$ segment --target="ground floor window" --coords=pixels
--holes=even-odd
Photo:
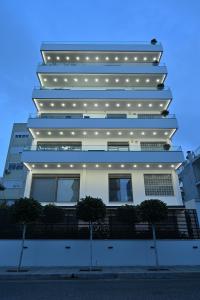
[[[112,202],[132,202],[133,200],[132,184],[131,179],[131,175],[125,174],[117,175],[119,174],[111,174],[113,175],[109,175],[109,201]]]
[[[65,203],[76,202],[79,200],[80,180],[80,176],[69,175],[66,177],[56,177],[52,176],[48,177],[33,177],[32,184],[31,193],[31,197],[41,202],[63,202]]]
[[[171,174],[144,174],[144,178],[145,194],[147,196],[174,196],[174,192],[172,178]]]

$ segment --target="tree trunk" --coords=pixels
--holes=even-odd
[[[155,256],[156,268],[159,269],[159,264],[158,255],[157,246],[156,237],[155,224],[152,224],[152,230],[153,236],[154,246]]]
[[[93,246],[92,242],[93,238],[93,226],[92,222],[89,223],[90,233],[90,272],[92,270],[93,262]]]
[[[21,269],[22,259],[23,257],[24,245],[26,233],[26,225],[27,224],[23,223],[23,227],[22,238],[21,248],[19,260],[18,269],[17,271],[19,272]]]

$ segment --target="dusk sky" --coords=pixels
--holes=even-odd
[[[163,44],[164,54],[161,62],[167,65],[169,73],[165,84],[171,87],[173,94],[173,101],[170,107],[170,113],[176,113],[179,125],[179,129],[173,140],[175,146],[182,145],[184,151],[196,149],[200,144],[200,136],[199,132],[200,124],[200,99],[199,95],[200,65],[200,0],[143,0],[137,1],[131,0],[38,0],[0,0],[0,36],[1,40],[0,49],[0,102],[1,106],[0,125],[0,177],[3,171],[13,122],[26,122],[29,114],[35,111],[31,98],[33,87],[38,84],[36,73],[37,64],[41,62],[40,47],[42,41],[149,41],[154,37]]]

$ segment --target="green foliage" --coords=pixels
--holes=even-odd
[[[29,223],[34,222],[39,218],[42,211],[42,207],[39,202],[31,198],[21,198],[15,202],[11,207],[11,213],[13,221],[17,223]]]
[[[43,218],[44,223],[62,223],[64,221],[65,213],[64,209],[61,208],[57,206],[50,204],[45,206],[44,205],[43,212]]]
[[[148,222],[152,224],[155,224],[156,222],[160,222],[166,219],[168,214],[168,210],[167,205],[163,202],[157,199],[149,199],[151,200],[146,200],[141,203],[139,207],[140,213],[140,214],[142,221]]]
[[[135,206],[131,205],[124,205],[117,208],[116,214],[118,221],[119,221],[126,224],[130,225],[134,225],[137,221],[138,220],[137,215],[137,210]]]
[[[76,214],[78,218],[79,219],[80,219],[87,222],[95,222],[99,220],[104,219],[106,215],[106,207],[102,200],[99,198],[94,198],[90,196],[86,196],[85,198],[81,199],[78,203],[76,207]]]

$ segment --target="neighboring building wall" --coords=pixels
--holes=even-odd
[[[25,146],[31,145],[32,139],[27,127],[27,123],[14,123],[13,126],[8,152],[3,175],[2,180],[3,185],[5,186],[5,190],[2,192],[0,192],[0,200],[12,201],[17,199],[23,197],[27,171],[25,167],[21,161],[21,154]]]

